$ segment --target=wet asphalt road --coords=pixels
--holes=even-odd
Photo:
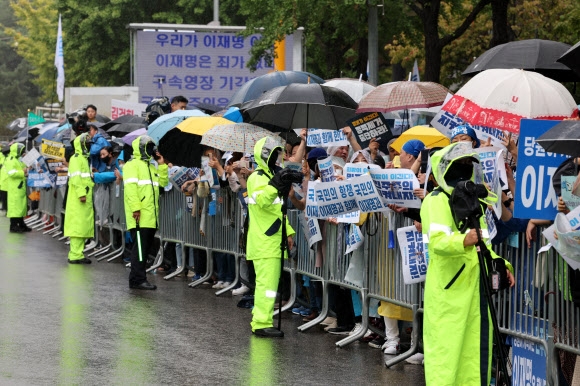
[[[101,262],[85,266],[67,264],[68,247],[61,242],[35,231],[29,234],[10,234],[8,218],[0,217],[0,385],[82,384],[87,385],[131,384],[254,385],[424,385],[423,366],[401,364],[386,370],[382,352],[358,341],[342,349],[334,347],[338,339],[317,327],[303,333],[296,331],[302,318],[285,312],[282,321],[285,338],[276,340],[253,337],[250,332],[251,311],[235,307],[239,298],[227,294],[217,298],[211,289],[189,288],[184,278],[176,278],[165,282],[160,275],[151,274],[149,280],[158,286],[157,291],[141,291],[128,289],[128,271],[122,264]]]

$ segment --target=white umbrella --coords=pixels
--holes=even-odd
[[[491,127],[518,133],[521,119],[526,118],[549,119],[560,120],[578,115],[578,108],[571,94],[563,85],[538,73],[516,69],[489,69],[478,74],[469,81],[444,105],[442,109],[456,115],[468,123],[475,125]]]
[[[376,88],[376,87],[369,83],[361,80],[350,78],[336,78],[326,81],[324,84],[327,86],[334,87],[340,89],[349,95],[355,102],[359,103],[363,96],[371,91]]]

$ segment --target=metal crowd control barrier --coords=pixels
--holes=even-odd
[[[400,362],[417,351],[419,339],[419,322],[422,311],[422,284],[406,285],[403,280],[401,255],[398,247],[389,248],[389,224],[378,215],[372,215],[362,227],[364,233],[362,282],[355,284],[344,280],[354,253],[345,254],[347,227],[343,224],[336,225],[325,222],[322,228],[324,235],[322,253],[324,257],[321,267],[316,265],[316,246],[310,249],[300,218],[303,214],[296,210],[288,210],[288,218],[295,231],[296,258],[285,260],[284,267],[291,277],[291,299],[281,310],[289,309],[296,299],[297,275],[304,275],[322,283],[322,310],[317,318],[300,326],[299,330],[304,331],[319,323],[327,316],[329,308],[328,286],[332,284],[360,292],[362,301],[362,327],[357,334],[338,341],[337,346],[342,347],[360,338],[368,329],[369,301],[375,299],[413,310],[413,343],[410,349],[385,363],[388,367]],[[538,344],[546,352],[547,383],[555,385],[559,384],[558,351],[564,351],[580,356],[580,309],[572,300],[570,270],[566,263],[553,249],[542,255],[537,254],[540,245],[546,244],[545,240],[538,241],[528,248],[524,233],[520,233],[515,247],[506,242],[494,248],[497,254],[509,260],[514,268],[516,286],[494,297],[500,330],[504,334]],[[198,208],[193,208],[195,217],[187,209],[187,200],[184,194],[173,189],[160,197],[159,236],[162,242],[172,241],[191,248],[205,250],[207,254],[207,274],[189,286],[194,287],[209,279],[213,271],[213,251],[234,254],[236,262],[236,278],[239,273],[239,261],[242,254],[238,245],[242,222],[242,211],[238,200],[230,191],[222,190],[216,193],[216,213],[212,216],[200,213]],[[46,216],[54,218],[54,229],[46,232],[55,237],[62,227],[64,187],[41,191],[38,214],[26,220],[30,224],[44,228]],[[112,244],[114,231],[126,232],[122,185],[118,196],[113,183],[108,187],[109,201],[107,210],[98,219],[107,219],[100,224],[109,231]],[[111,261],[121,255],[126,247],[122,236],[122,245],[99,259],[107,258]],[[401,215],[395,215],[395,230],[412,223]],[[206,213],[210,201],[206,198],[198,202]],[[164,255],[160,252],[152,269],[161,264]],[[231,287],[218,291],[216,295],[226,292],[237,283],[233,282]],[[519,370],[514,362],[514,372]],[[164,277],[169,279],[178,273]]]
[[[99,261],[106,259],[110,262],[123,255],[125,247],[125,238],[126,226],[124,206],[124,194],[123,184],[117,185],[115,181],[107,185],[106,193],[108,194],[108,206],[103,209],[101,216],[103,217],[101,222],[100,227],[108,230],[109,236],[109,244],[99,251],[94,252],[91,256],[103,255],[96,260]],[[115,231],[120,233],[121,245],[116,249],[114,243],[115,237]]]

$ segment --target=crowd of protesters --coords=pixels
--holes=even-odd
[[[203,151],[213,175],[205,176],[211,192],[220,189],[231,190],[240,200],[239,208],[250,217],[246,256],[240,268],[241,282],[231,289],[233,296],[243,296],[238,306],[253,309],[252,331],[257,335],[267,337],[284,336],[273,328],[272,315],[275,297],[286,291],[277,288],[280,272],[280,229],[279,202],[272,206],[276,199],[287,200],[291,210],[304,210],[307,198],[293,186],[282,183],[279,174],[285,162],[301,163],[303,179],[300,189],[306,193],[309,182],[321,179],[317,161],[331,157],[337,180],[344,180],[343,169],[348,162],[383,169],[400,168],[412,170],[421,184],[413,193],[425,202],[420,210],[390,205],[390,210],[412,219],[417,229],[429,238],[430,265],[427,275],[425,291],[424,351],[407,359],[409,363],[425,365],[426,378],[435,384],[469,384],[488,384],[491,376],[491,332],[486,309],[482,309],[476,246],[479,238],[474,229],[464,234],[459,232],[446,202],[458,181],[472,180],[480,173],[478,156],[472,149],[490,144],[481,142],[469,124],[453,128],[449,146],[441,149],[427,149],[419,139],[408,139],[399,152],[389,144],[387,153],[380,152],[378,141],[372,140],[367,148],[362,148],[348,126],[342,129],[349,142],[348,146],[310,148],[306,146],[308,131],[304,128],[300,135],[281,137],[273,134],[257,143],[254,154],[223,152],[229,150],[208,148]],[[78,136],[73,140],[74,152],[65,163],[69,174],[64,232],[70,239],[69,264],[91,264],[82,251],[95,237],[95,224],[93,194],[94,184],[123,184],[128,235],[123,235],[129,244],[125,262],[131,262],[129,285],[132,289],[155,290],[156,286],[148,282],[145,270],[151,263],[151,251],[161,216],[159,202],[160,189],[168,184],[168,166],[151,138],[143,135],[134,140],[129,158],[117,144],[106,140],[90,122],[97,108],[91,105],[86,109],[88,118],[79,124]],[[27,169],[19,160],[25,147],[15,144],[2,162],[0,189],[7,192],[7,217],[11,219],[10,232],[31,231],[23,221],[27,213],[25,180]],[[385,332],[377,335],[369,329],[361,340],[388,355],[400,354],[401,331],[413,317],[411,310],[385,302],[371,302],[370,323]],[[361,296],[354,290],[330,286],[330,315],[321,323],[328,334],[345,336],[359,333],[362,325]],[[513,218],[515,186],[513,169],[516,163],[506,163],[508,189],[502,191],[502,215],[494,218],[498,232],[492,240],[485,235],[486,223],[482,219],[480,236],[485,244],[500,244],[514,232],[525,233],[529,244],[537,235],[537,227],[546,221]],[[207,276],[205,251],[188,248],[176,242],[163,245],[165,259],[158,271],[168,273],[178,270],[195,282]],[[304,276],[301,280],[298,299],[290,311],[307,322],[316,319],[322,309],[321,283]],[[234,255],[214,252],[215,270],[205,284],[216,289],[230,288],[235,279]],[[323,263],[325,244],[340,241],[323,239],[315,245],[317,267]],[[503,142],[511,160],[517,160],[517,145],[507,133]],[[421,165],[426,154],[430,154],[433,173],[427,176]],[[286,232],[290,255],[295,252],[292,228],[288,225]],[[202,188],[198,180],[186,182],[181,188],[185,192]],[[178,97],[172,101],[172,110],[185,108],[187,101]],[[512,286],[515,281],[509,261],[505,261],[506,273]],[[325,224],[336,224],[336,218],[318,220],[323,236]],[[558,210],[569,211],[560,196]],[[364,225],[364,215],[358,225]]]

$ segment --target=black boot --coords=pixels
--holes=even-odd
[[[28,232],[32,231],[32,228],[28,227],[25,223],[23,218],[19,218],[18,221],[18,223],[20,227],[23,231],[24,232]]]
[[[268,328],[260,329],[256,329],[253,333],[255,335],[261,337],[281,338],[284,337],[284,333],[282,331],[272,327]]]
[[[10,227],[9,231],[13,233],[22,233],[23,231],[19,225],[18,224],[18,219],[14,218],[10,218]]]

